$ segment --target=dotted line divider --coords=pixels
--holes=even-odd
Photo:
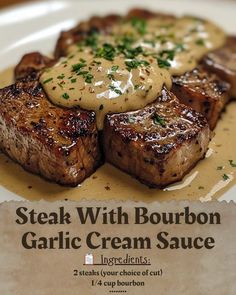
[[[109,290],[109,293],[125,293],[128,291],[124,290]]]

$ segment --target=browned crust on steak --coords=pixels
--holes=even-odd
[[[37,53],[34,53],[23,57],[15,72],[17,80],[27,76],[27,79],[18,82],[14,85],[0,91],[0,102],[3,110],[0,111],[0,120],[1,146],[6,153],[16,160],[28,170],[38,173],[51,180],[64,184],[75,185],[81,182],[94,171],[100,162],[100,155],[94,117],[94,113],[81,110],[67,110],[51,105],[37,80],[43,67],[52,65],[54,61]],[[179,180],[203,157],[207,149],[211,134],[206,119],[194,110],[181,104],[172,93],[164,89],[162,95],[152,104],[140,110],[121,114],[111,114],[106,116],[103,138],[106,160],[152,187],[162,187]],[[196,73],[187,73],[173,82],[180,88],[179,97],[185,103],[206,114],[212,129],[213,128],[228,98],[228,84],[222,81],[213,74],[209,74],[200,70],[201,75],[199,83]],[[66,32],[62,32],[56,46],[55,53],[56,59],[67,54],[68,47],[80,41],[93,32],[109,32],[110,27],[121,20],[137,17],[147,19],[153,17],[176,18],[171,15],[160,14],[140,9],[133,9],[124,17],[117,15],[110,15],[103,17],[96,16],[85,22],[80,23],[74,28]],[[153,118],[155,114],[160,115],[165,122],[165,127],[154,123]],[[17,105],[15,112],[10,112],[10,105]],[[18,114],[27,113],[25,121],[24,115],[19,119]],[[194,99],[195,105],[189,103],[190,99]],[[236,80],[227,80],[232,84]],[[48,113],[52,115],[52,120],[48,117]],[[206,84],[204,79],[211,79]],[[49,106],[50,112],[44,111]],[[61,111],[66,116],[60,115]],[[190,83],[192,76],[194,81]],[[201,88],[203,80],[205,84]],[[204,61],[205,65],[210,66]]]
[[[27,80],[19,81],[15,84],[0,90],[0,148],[8,155],[23,166],[27,170],[40,175],[48,179],[64,185],[75,186],[80,183],[93,172],[98,166],[100,162],[100,154],[98,144],[98,136],[96,128],[95,116],[94,112],[89,112],[77,109],[66,109],[55,106],[48,100],[38,81],[28,77]]]
[[[99,17],[101,16],[95,16],[89,19],[88,21],[80,22],[77,26],[70,30],[61,32],[60,36],[57,42],[55,50],[54,55],[56,59],[67,54],[67,50],[69,46],[78,42],[84,39],[85,37],[93,32],[101,32],[105,33],[109,32],[112,26],[122,20],[126,20],[137,17],[138,18],[149,19],[154,17],[158,17],[167,18],[171,20],[175,18],[175,16],[169,14],[159,13],[154,13],[147,10],[135,8],[129,11],[127,15],[122,17],[121,15],[112,14],[105,16]]]
[[[133,10],[132,8],[124,18],[128,19],[137,18],[145,19],[147,20],[154,17],[158,17],[172,20],[177,18],[175,16],[171,14],[167,14],[163,13],[153,12],[149,10],[137,8],[134,8]]]
[[[91,32],[104,31],[109,31],[110,27],[121,19],[121,16],[115,14],[111,14],[103,17],[95,16],[91,18],[87,21],[81,22],[75,27],[72,29],[68,31],[62,31],[57,41],[56,46],[54,53],[55,58],[58,59],[58,58],[66,55],[68,47],[84,39],[87,35],[93,33]]]
[[[209,70],[210,71],[215,73],[224,80],[228,81],[230,83],[231,87],[231,96],[235,97],[236,99],[236,36],[228,36],[227,41],[223,47],[212,52],[207,55],[206,56],[203,60],[203,62],[205,65]]]
[[[150,105],[141,110],[118,114],[106,115],[103,138],[106,160],[122,170],[132,175],[151,187],[162,187],[179,180],[201,159],[203,158],[210,140],[210,131],[206,120],[203,115],[199,114],[193,110],[179,103],[173,94],[164,89],[162,92],[162,96],[158,98],[156,102]],[[165,123],[165,126],[154,122],[154,115],[160,116]]]
[[[188,72],[181,76],[173,78],[172,91],[182,103],[191,107],[195,110],[203,114],[207,119],[211,129],[215,127],[222,111],[229,100],[229,93],[230,87],[229,83],[221,80],[217,75],[206,70],[200,66],[199,67],[190,72]]]
[[[55,62],[56,61],[52,59],[46,56],[45,56],[38,52],[30,52],[32,53],[25,54],[15,68],[14,75],[15,75],[15,79],[18,80],[31,75],[38,73],[44,68],[53,66]]]

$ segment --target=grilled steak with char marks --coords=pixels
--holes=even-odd
[[[54,65],[56,61],[46,56],[45,56],[38,52],[30,52],[32,53],[25,54],[15,68],[14,73],[16,81],[17,80],[21,79],[28,76],[38,73],[44,68],[46,67],[50,67]]]
[[[173,78],[172,92],[176,95],[180,102],[191,107],[195,110],[202,113],[207,119],[211,129],[214,129],[216,125],[222,111],[229,100],[229,93],[230,87],[229,83],[223,81],[216,75],[204,69],[203,67],[199,66],[199,67],[190,72],[188,72],[181,76]]]
[[[28,77],[27,79],[19,81],[15,84],[0,90],[0,148],[13,159],[22,165],[25,169],[38,174],[48,179],[64,185],[75,186],[80,183],[94,171],[98,166],[100,162],[100,154],[99,150],[95,117],[95,113],[77,109],[64,109],[53,105],[47,98],[41,86],[35,77]]]
[[[68,47],[84,39],[85,37],[94,32],[107,31],[111,28],[111,26],[117,22],[121,19],[121,16],[113,14],[102,17],[96,16],[95,16],[91,18],[87,21],[81,22],[74,28],[68,31],[65,31],[61,32],[60,36],[57,42],[54,53],[56,59],[60,58],[58,57],[66,56]]]
[[[182,179],[182,178],[199,160],[203,158],[207,149],[210,139],[210,129],[204,116],[187,107],[180,103],[173,94],[165,89],[163,89],[162,94],[155,102],[141,110],[124,113],[108,115],[106,117],[103,133],[103,141],[106,160],[122,170],[132,175],[151,187],[161,187]]]
[[[203,61],[205,65],[209,70],[209,71],[217,73],[222,79],[227,81],[229,82],[231,86],[231,90],[230,94],[235,98],[236,98],[236,36],[230,36],[227,40],[226,44],[221,48],[214,51],[208,54],[203,60]]]
[[[31,55],[25,56],[15,71],[16,78],[20,80],[14,85],[0,90],[0,101],[1,105],[0,120],[1,147],[5,152],[28,170],[40,174],[48,179],[67,185],[77,185],[93,172],[99,164],[101,159],[98,145],[97,132],[94,112],[77,109],[64,109],[49,102],[38,80],[41,70],[46,66],[50,66],[55,62],[37,53]],[[201,114],[180,103],[172,93],[163,88],[162,95],[156,101],[141,110],[119,114],[110,114],[106,116],[103,138],[105,157],[111,163],[134,176],[150,186],[155,187],[161,187],[181,179],[204,155],[210,140],[211,134],[207,121]],[[220,80],[212,74],[201,72],[199,89],[196,73],[189,73],[173,81],[181,87],[179,98],[189,106],[189,99],[194,99],[193,108],[206,113],[204,106],[208,101],[210,106],[207,115],[210,124],[213,128],[227,99],[228,84]],[[117,15],[110,15],[105,17],[93,17],[87,22],[80,23],[77,27],[67,32],[62,32],[55,50],[56,59],[67,54],[68,47],[83,39],[94,31],[109,31],[110,27],[122,18]],[[144,10],[137,9],[129,12],[125,18],[137,17],[146,19],[156,16],[172,18],[174,16],[157,14]],[[226,79],[233,85],[231,93],[234,93],[235,76],[229,75]],[[211,79],[202,87],[204,79]],[[205,63],[211,70],[211,66],[205,59]],[[222,75],[222,80],[228,72],[224,71]]]

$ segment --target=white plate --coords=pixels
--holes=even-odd
[[[37,50],[45,53],[52,52],[57,38],[60,31],[74,26],[77,22],[87,18],[95,14],[101,15],[113,12],[116,13],[124,13],[130,8],[136,6],[151,9],[170,12],[177,14],[195,14],[196,16],[205,17],[211,19],[223,27],[229,33],[236,33],[235,13],[236,9],[236,3],[229,1],[220,2],[211,0],[207,1],[170,0],[160,1],[118,0],[120,1],[102,0],[96,0],[78,1],[53,1],[35,2],[32,4],[15,6],[13,8],[0,11],[0,61],[0,70],[14,64],[27,52]],[[0,187],[0,201],[14,199],[20,199],[22,198],[1,187]],[[233,200],[233,196],[236,192],[236,187],[234,187],[225,194],[219,199],[228,201]]]

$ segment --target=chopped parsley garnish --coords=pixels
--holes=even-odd
[[[169,61],[165,59],[159,57],[158,59],[157,57],[157,62],[159,67],[162,68],[169,68],[171,65]]]
[[[134,85],[134,89],[136,90],[140,88],[141,86],[139,84],[135,84],[137,85]]]
[[[217,170],[223,170],[223,166],[219,166],[218,165]]]
[[[121,90],[117,88],[113,85],[109,85],[109,89],[110,89],[116,93],[120,95],[122,95],[122,94]]]
[[[107,76],[109,79],[114,81],[115,79],[114,75],[112,73],[108,73],[110,74],[107,74]]]
[[[98,65],[102,64],[101,63],[101,61],[92,60],[94,61],[92,62]]]
[[[44,79],[43,84],[46,84],[52,81],[53,79],[54,78],[49,78],[45,80]]]
[[[58,76],[57,75],[57,79],[64,79],[66,77],[64,76],[66,75],[62,74]]]
[[[97,47],[98,35],[97,33],[93,33],[87,37],[84,42],[84,45],[87,46],[88,46],[94,49]],[[81,43],[79,43],[78,46],[81,46]]]
[[[88,83],[92,83],[93,75],[89,73],[85,74],[83,77],[85,78],[85,82]]]
[[[80,59],[81,63],[76,64],[72,65],[72,71],[75,71],[77,75],[81,75],[85,80],[86,83],[91,83],[93,78],[93,75],[88,72],[90,71],[82,71],[80,70],[87,66],[86,65],[85,61],[86,62],[84,59]],[[75,83],[76,81],[76,79],[73,79],[73,81],[71,80],[72,83]]]
[[[80,62],[82,63],[79,63],[72,65],[73,72],[74,71],[76,72],[79,71],[87,65],[83,62]]]
[[[171,62],[174,58],[175,54],[175,50],[164,50],[160,52],[160,56],[161,58],[166,57],[166,59],[171,60]]]
[[[154,114],[153,119],[154,124],[159,125],[163,126],[161,127],[166,127],[166,123],[164,119],[160,116],[158,114]]]
[[[140,66],[142,65],[146,66],[150,65],[148,64],[150,63],[144,60],[143,60],[131,59],[133,60],[125,61],[126,67],[128,71],[131,71],[131,69],[136,69]]]
[[[76,75],[82,75],[84,77],[86,77],[84,76],[90,72],[86,71],[80,71],[76,73],[78,74]]]
[[[226,174],[222,174],[224,175],[222,176],[224,181],[227,181],[229,178],[230,177]]]
[[[140,35],[144,35],[146,32],[147,23],[146,20],[139,18],[135,17],[131,19],[131,25],[137,30]]]
[[[229,163],[231,167],[235,168],[236,166],[236,162],[235,164],[233,160],[229,160]]]
[[[197,39],[195,43],[200,46],[204,46],[205,44],[205,43],[204,39],[198,39],[198,41]]]
[[[71,79],[71,83],[76,83],[77,79],[76,78],[72,78],[74,79]]]
[[[118,52],[123,54],[126,58],[128,58],[132,59],[143,53],[143,48],[140,46],[138,46],[134,48],[132,48],[130,44],[119,44],[117,47]]]
[[[70,98],[68,94],[66,93],[65,93],[61,96],[65,99],[69,99]]]
[[[114,46],[108,43],[104,43],[102,47],[96,49],[95,56],[96,57],[100,57],[110,61],[114,61],[113,60],[116,54],[116,51]]]
[[[111,67],[111,71],[114,72],[116,72],[118,70],[119,66],[117,65],[115,65]]]
[[[63,89],[63,85],[62,87],[61,83],[57,83],[58,86],[62,89]]]

